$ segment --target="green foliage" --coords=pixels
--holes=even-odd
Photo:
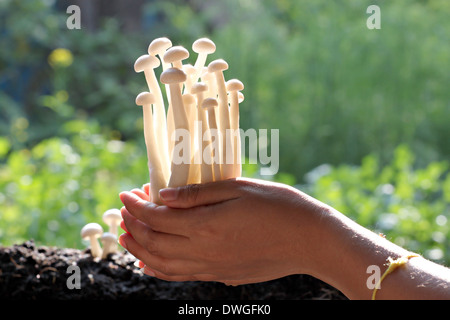
[[[388,165],[381,167],[379,157],[372,155],[365,157],[360,166],[341,165],[336,167],[325,165],[320,166],[308,174],[308,184],[301,188],[318,199],[330,205],[370,229],[385,234],[388,239],[411,250],[424,255],[429,258],[443,262],[450,263],[450,243],[447,239],[450,235],[450,226],[448,222],[450,218],[450,165],[449,161],[433,162],[420,169],[415,168],[415,161],[414,156],[406,146],[400,146],[395,151],[393,159]]]
[[[66,123],[61,131],[69,139],[55,137],[43,140],[31,149],[24,149],[11,152],[6,159],[4,158],[10,143],[4,136],[0,140],[0,154],[6,163],[0,165],[0,204],[1,208],[0,231],[0,243],[5,245],[33,238],[39,243],[79,247],[81,243],[79,233],[84,223],[97,222],[104,225],[101,217],[104,211],[111,208],[120,208],[122,205],[118,196],[120,191],[138,187],[148,182],[147,161],[144,145],[114,139],[114,134],[102,131],[96,122],[71,121]]]
[[[30,146],[57,133],[62,122],[77,119],[94,118],[103,126],[119,130],[123,136],[136,137],[134,112],[123,112],[135,108],[134,99],[137,93],[145,89],[133,69],[133,63],[146,47],[139,47],[143,43],[142,38],[149,39],[147,35],[123,34],[118,23],[114,18],[106,18],[98,22],[101,26],[97,32],[90,32],[84,29],[78,30],[69,30],[66,26],[67,13],[56,10],[53,1],[35,0],[25,1],[7,0],[0,2],[0,71],[0,86],[6,84],[8,92],[0,92],[1,117],[0,118],[0,135],[9,135],[14,149]],[[14,125],[17,119],[25,119],[29,122],[26,130],[17,131]],[[55,58],[61,63],[54,63]]]

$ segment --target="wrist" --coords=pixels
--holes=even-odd
[[[370,266],[375,266],[380,268],[381,274],[385,271],[388,258],[397,259],[408,254],[408,251],[398,246],[369,230],[359,225],[349,218],[334,209],[330,209],[327,219],[323,219],[322,228],[327,234],[318,251],[321,256],[321,263],[316,266],[316,271],[314,276],[333,286],[350,298],[363,299],[370,299],[374,289],[368,285],[368,280],[371,275],[368,271]]]

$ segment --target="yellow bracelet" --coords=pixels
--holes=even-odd
[[[397,269],[397,268],[406,264],[410,258],[417,257],[420,255],[413,253],[410,254],[406,255],[394,260],[390,257],[388,257],[388,267],[377,283],[373,291],[372,298],[372,300],[375,300],[377,290],[380,288],[381,284],[385,277]]]

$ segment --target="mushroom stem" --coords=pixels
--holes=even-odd
[[[185,132],[189,133],[189,122],[183,100],[180,85],[186,80],[187,76],[181,69],[175,68],[169,68],[161,74],[160,79],[161,82],[169,85],[170,93],[170,102],[173,108],[174,121],[175,127],[175,133],[182,136]],[[171,175],[168,184],[169,187],[177,187],[187,185],[189,174],[189,164],[182,161],[175,160],[175,148],[173,151],[171,169]],[[183,141],[183,144],[188,143],[189,148],[183,148],[183,158],[190,158],[190,154],[185,156],[184,152],[190,152],[190,140],[188,141]]]
[[[220,153],[218,152],[220,149],[220,142],[219,144],[221,134],[217,127],[215,112],[215,109],[218,105],[217,99],[213,98],[205,98],[202,103],[202,108],[206,109],[208,113],[208,120],[209,130],[211,137],[211,142],[209,152],[207,146],[203,151],[204,162],[205,160],[205,152],[207,158],[210,153],[214,181],[222,180],[222,175],[220,163]],[[215,140],[216,141],[212,142],[212,137],[215,136]]]
[[[195,75],[195,71],[194,67],[190,64],[187,64],[183,65],[183,71],[187,74],[187,78],[184,89],[183,93],[185,94],[187,93],[191,93],[191,89],[193,84],[195,83],[193,77]]]
[[[233,177],[239,177],[242,175],[241,156],[241,141],[239,127],[239,99],[238,92],[244,89],[242,82],[236,79],[232,79],[226,83],[227,87],[230,97],[230,123],[231,133],[233,140],[233,154],[234,158],[233,165]]]
[[[171,40],[165,37],[161,37],[153,40],[149,45],[148,50],[148,54],[152,56],[158,56],[162,66],[163,71],[171,67],[171,63],[166,63],[163,58],[165,53],[172,45]],[[170,176],[170,162],[171,150],[173,149],[173,145],[170,140],[172,132],[173,124],[173,115],[172,108],[168,100],[167,102],[167,116],[164,122],[164,126],[166,131],[166,135],[167,137],[164,143],[165,145],[165,152],[168,158],[164,159],[165,165]],[[165,89],[167,97],[169,97],[169,86],[165,84]],[[165,180],[168,181],[168,175]]]
[[[228,103],[228,99],[223,71],[228,69],[228,64],[221,58],[210,63],[207,70],[215,75],[218,95],[219,113],[219,128],[221,135],[221,170],[223,179],[228,179],[233,177],[233,148],[230,131],[230,119]]]
[[[153,121],[151,105],[155,103],[154,95],[147,92],[141,92],[136,99],[136,104],[143,106],[144,135],[147,149],[148,164],[150,179],[150,188],[151,200],[156,204],[163,204],[159,196],[159,190],[168,187],[162,171],[161,159],[159,156],[156,144],[153,125]]]
[[[189,124],[190,142],[191,149],[190,158],[190,166],[188,184],[199,183],[200,181],[200,164],[195,158],[197,153],[196,142],[196,134],[198,131],[196,127],[198,125],[197,116],[197,111],[195,107],[195,97],[191,94],[187,93],[182,95],[183,101],[185,106]]]
[[[166,182],[170,176],[169,164],[168,143],[166,121],[166,116],[163,98],[157,79],[154,72],[154,68],[158,67],[160,64],[159,60],[155,57],[150,55],[141,55],[136,61],[134,66],[136,72],[144,71],[146,82],[151,93],[154,94],[156,100],[155,105],[155,116],[153,122],[155,137],[155,142],[158,147],[158,153],[162,159],[162,168]]]
[[[183,70],[182,61],[189,57],[189,53],[184,47],[180,46],[174,46],[166,50],[163,56],[163,62],[169,66],[163,72],[167,71],[170,68],[175,68]],[[166,85],[167,90],[167,97],[169,102],[168,117],[167,121],[168,121],[169,150],[169,156],[173,156],[173,150],[175,141],[172,140],[175,128],[174,117],[175,110],[174,112],[173,108],[174,108],[170,101],[170,95],[171,97],[170,89],[171,86]],[[183,85],[181,82],[179,85],[181,89]]]
[[[99,243],[96,237],[92,236],[89,237],[90,242],[91,252],[93,257],[101,257],[102,255],[102,248],[101,248]]]
[[[200,171],[201,183],[205,183],[214,181],[211,152],[205,156],[204,152],[210,143],[211,145],[211,140],[209,127],[206,114],[206,110],[202,109],[202,105],[204,98],[204,94],[208,89],[207,85],[202,82],[194,84],[192,88],[192,93],[197,96],[197,117],[201,124],[201,130],[199,134],[197,142],[198,144],[198,152],[201,159]]]
[[[206,67],[204,67],[203,72],[201,78],[202,82],[204,82],[207,86],[208,89],[206,93],[205,92],[205,97],[214,98],[218,97],[217,96],[217,86],[214,79],[214,75],[213,74],[208,72],[208,68]]]

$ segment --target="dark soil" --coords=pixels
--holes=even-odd
[[[302,299],[307,300],[320,299],[339,300],[346,299],[338,290],[312,277],[304,275],[294,275],[262,283],[237,286],[227,286],[221,283],[211,282],[169,282],[150,277],[143,274],[134,265],[134,258],[127,251],[112,255],[103,260],[93,259],[88,249],[82,250],[41,246],[37,247],[32,240],[22,244],[9,247],[0,247],[0,299],[53,299],[68,300],[101,299],[148,299],[159,300],[163,299],[174,300],[182,299],[189,300],[292,300]],[[79,267],[80,275],[80,289],[75,288],[69,289],[67,284],[74,272],[67,270],[70,265],[75,265]]]

